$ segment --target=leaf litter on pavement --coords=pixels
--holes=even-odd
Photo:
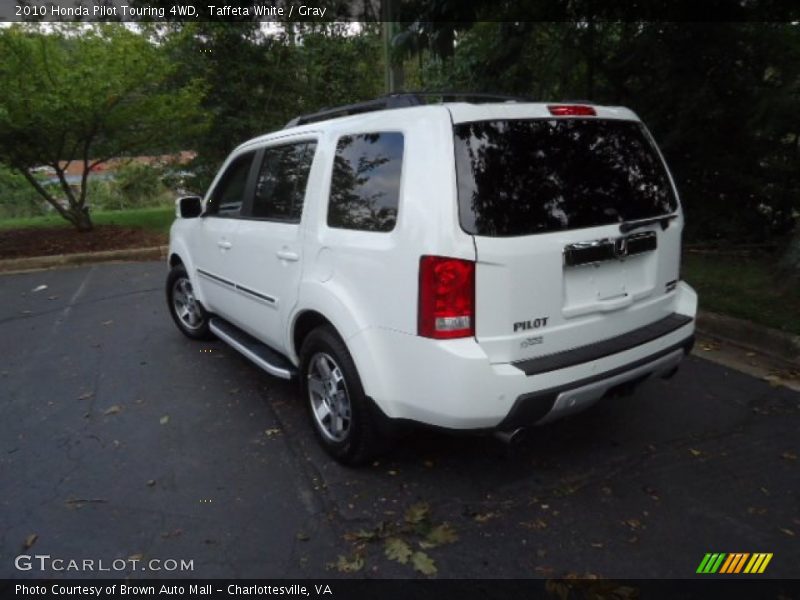
[[[372,529],[362,529],[344,534],[344,539],[354,546],[354,551],[351,557],[340,555],[337,562],[329,565],[344,573],[349,573],[360,570],[364,565],[367,546],[382,543],[384,557],[399,564],[409,566],[415,571],[430,578],[439,572],[435,561],[426,551],[457,542],[459,537],[455,529],[447,522],[436,523],[432,520],[429,503],[419,502],[407,507],[401,518],[394,521],[382,521]]]

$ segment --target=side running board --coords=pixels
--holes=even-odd
[[[209,323],[209,329],[218,337],[272,376],[288,380],[296,376],[297,371],[287,358],[230,323],[217,317],[212,317]]]

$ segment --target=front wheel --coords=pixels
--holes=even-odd
[[[168,275],[166,288],[168,308],[173,319],[178,327],[187,337],[197,340],[204,340],[213,339],[214,335],[210,332],[208,315],[195,296],[192,284],[184,267],[180,265],[173,268]]]
[[[300,354],[302,391],[316,435],[327,452],[340,463],[351,465],[362,464],[373,457],[384,447],[385,435],[380,426],[383,416],[365,394],[353,361],[344,343],[331,327],[323,326],[312,331],[304,340]]]

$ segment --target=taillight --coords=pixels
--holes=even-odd
[[[548,105],[548,109],[551,115],[558,116],[596,116],[596,111],[592,106],[584,105]]]
[[[423,256],[420,261],[419,282],[418,332],[420,336],[438,339],[449,339],[473,336],[475,317],[475,263],[471,261],[437,256]]]

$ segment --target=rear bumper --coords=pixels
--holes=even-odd
[[[503,430],[511,430],[536,424],[544,424],[581,411],[589,407],[605,396],[611,395],[624,385],[637,384],[652,376],[666,375],[674,370],[693,347],[694,339],[693,335],[682,342],[648,357],[621,368],[566,385],[521,395],[517,399],[506,417],[496,428]]]
[[[673,315],[664,315],[673,324],[657,332],[649,326],[614,339],[598,342],[592,353],[581,354],[581,362],[575,362],[572,351],[544,369],[544,363],[492,363],[474,338],[437,341],[388,329],[368,328],[348,338],[346,342],[361,377],[365,391],[388,418],[415,421],[442,428],[460,430],[506,430],[548,421],[585,408],[620,386],[634,385],[638,380],[670,372],[692,347],[697,295],[683,283],[677,294]]]

